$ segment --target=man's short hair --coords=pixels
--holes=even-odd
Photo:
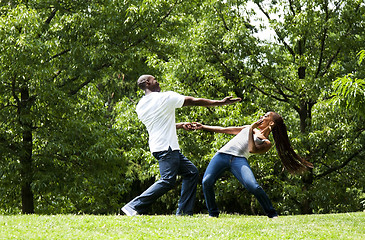
[[[150,75],[142,75],[138,78],[137,82],[140,89],[141,88],[143,90],[147,89],[146,88],[146,83],[150,76],[151,78],[151,75]]]

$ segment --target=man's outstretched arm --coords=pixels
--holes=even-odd
[[[211,107],[217,106],[221,106],[230,104],[235,103],[241,101],[241,98],[234,98],[231,96],[223,98],[225,99],[219,100],[214,100],[202,98],[197,98],[189,96],[185,96],[185,100],[183,106],[203,106],[208,107],[213,106]]]

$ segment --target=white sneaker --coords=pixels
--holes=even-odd
[[[121,210],[128,216],[134,216],[138,215],[138,212],[133,209],[127,205],[125,205]]]

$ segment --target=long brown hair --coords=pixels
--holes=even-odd
[[[287,133],[287,128],[284,122],[282,117],[277,113],[273,112],[273,120],[275,123],[272,129],[273,136],[278,154],[284,166],[290,173],[295,174],[303,173],[310,168],[313,168],[313,164],[307,161],[300,156],[292,149]]]

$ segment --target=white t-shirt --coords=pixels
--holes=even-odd
[[[184,96],[177,93],[170,91],[165,92],[153,92],[147,95],[143,96],[137,105],[136,110],[138,117],[146,127],[148,131],[149,135],[149,146],[151,152],[156,152],[168,150],[169,146],[173,150],[180,150],[177,137],[176,130],[175,113],[175,109],[182,107],[184,102],[185,98]]]
[[[217,152],[219,152],[234,155],[232,156],[245,157],[247,160],[251,154],[248,149],[248,144],[249,132],[250,126],[248,126],[244,128],[234,137]],[[265,143],[263,142],[268,140],[266,139],[262,140],[255,135],[254,134],[254,139],[255,143],[260,144],[258,145]]]

